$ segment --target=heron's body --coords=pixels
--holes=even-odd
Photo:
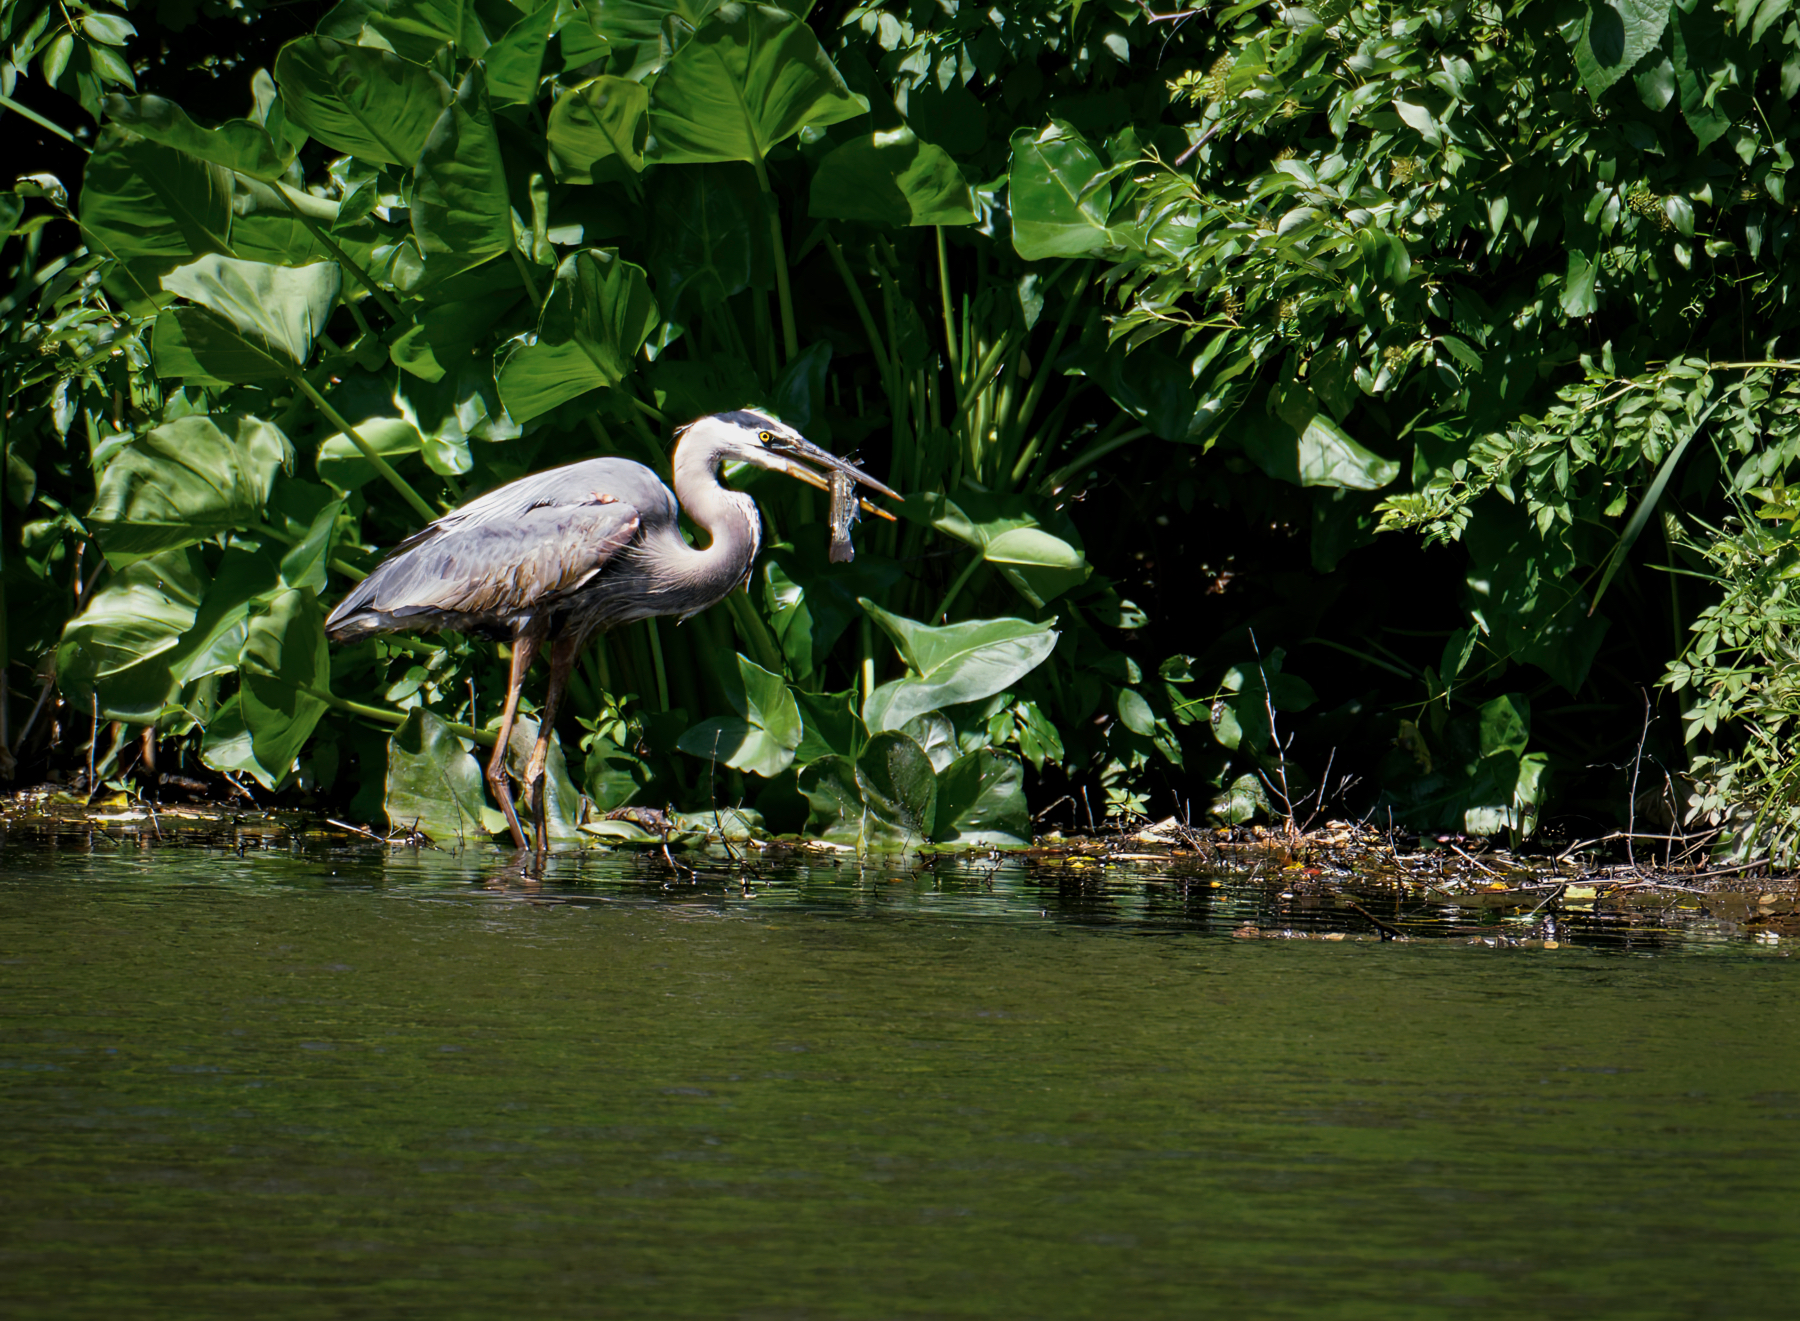
[[[718,483],[719,463],[732,457],[790,473],[823,488],[825,480],[787,455],[823,462],[886,494],[894,493],[760,412],[741,410],[702,419],[685,430],[673,458],[674,493],[642,464],[611,457],[583,461],[523,477],[460,507],[400,543],[334,610],[325,627],[337,642],[399,630],[458,630],[511,639],[512,671],[499,740],[486,774],[519,846],[525,842],[505,781],[504,756],[523,678],[542,645],[551,645],[550,682],[525,783],[535,787],[541,778],[553,715],[575,657],[594,632],[665,614],[684,618],[717,603],[747,579],[761,544],[761,519],[752,498]],[[682,508],[711,539],[705,547],[689,546],[678,525]],[[537,845],[545,843],[540,809]]]

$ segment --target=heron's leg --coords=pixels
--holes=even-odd
[[[536,850],[541,857],[547,850],[547,787],[545,776],[549,744],[558,707],[581,643],[580,637],[566,636],[554,642],[550,656],[550,674],[544,702],[539,714],[538,736],[526,768],[525,785],[533,807]]]
[[[528,846],[516,813],[506,772],[506,754],[516,715],[522,684],[538,650],[539,638],[521,634],[513,639],[511,664],[506,701],[494,751],[486,769],[485,778],[508,823],[516,847],[522,849]]]

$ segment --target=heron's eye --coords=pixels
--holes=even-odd
[[[773,444],[773,435],[766,430],[759,433],[759,440],[764,444]]]

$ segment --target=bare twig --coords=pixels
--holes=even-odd
[[[1497,878],[1503,879],[1502,873],[1496,871],[1466,852],[1454,843],[1449,843],[1451,850],[1468,862],[1488,874]]]
[[[1639,777],[1644,747],[1651,721],[1651,706],[1647,691],[1640,689],[1644,702],[1644,720],[1633,766],[1628,807],[1628,833],[1626,837],[1628,862],[1631,866],[1636,867],[1633,839],[1635,835],[1635,818]]]

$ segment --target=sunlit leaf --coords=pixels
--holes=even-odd
[[[504,360],[498,374],[499,389],[509,415],[523,423],[591,390],[618,385],[633,368],[633,358],[661,318],[643,270],[609,250],[588,249],[567,258],[557,270],[554,284],[545,304],[537,336],[517,344]]]
[[[720,5],[662,69],[650,90],[650,157],[663,162],[763,161],[771,148],[806,126],[823,127],[867,112],[866,103],[848,89],[806,23],[795,14],[766,6],[732,2]]]
[[[174,698],[178,688],[168,664],[183,635],[192,626],[204,588],[204,568],[194,551],[172,550],[135,562],[112,576],[64,630],[56,661],[61,694],[80,709],[97,711],[102,718],[146,722],[155,718]]]
[[[808,214],[816,217],[862,221],[896,226],[972,224],[975,220],[968,185],[953,159],[941,147],[919,140],[910,128],[872,132],[835,148],[820,160],[812,181]]]
[[[452,102],[444,109],[420,150],[411,214],[413,232],[422,254],[453,259],[455,266],[472,266],[508,249],[513,243],[510,201],[500,147],[481,69],[477,64],[465,76]]]
[[[454,734],[443,720],[424,708],[415,708],[389,740],[383,807],[392,830],[419,830],[440,847],[455,848],[481,842],[506,829],[505,816],[486,801],[482,767],[470,751],[472,744]]]
[[[559,180],[569,183],[600,183],[627,177],[642,171],[649,93],[643,84],[608,75],[589,80],[561,94],[550,111],[547,133],[551,163]]]
[[[151,141],[178,150],[200,160],[264,180],[280,179],[294,159],[294,149],[285,141],[278,146],[264,126],[250,120],[232,120],[210,129],[200,127],[174,102],[152,95],[129,98],[115,94],[106,98],[106,112],[110,121]]]
[[[865,703],[863,718],[870,731],[896,730],[924,711],[984,698],[1003,691],[1050,656],[1058,635],[1049,623],[1033,623],[1019,619],[974,620],[942,627],[928,626],[881,609],[873,601],[862,599],[862,606],[892,638],[908,663],[909,676],[878,687]]]
[[[277,470],[292,464],[293,452],[284,434],[272,424],[247,416],[206,417],[190,416],[154,429],[117,451],[102,474],[88,522],[115,566],[201,541],[225,531],[259,523]]]
[[[453,92],[438,76],[389,52],[312,35],[286,45],[278,56],[275,69],[287,115],[319,141],[362,160],[411,168],[417,159]]]

